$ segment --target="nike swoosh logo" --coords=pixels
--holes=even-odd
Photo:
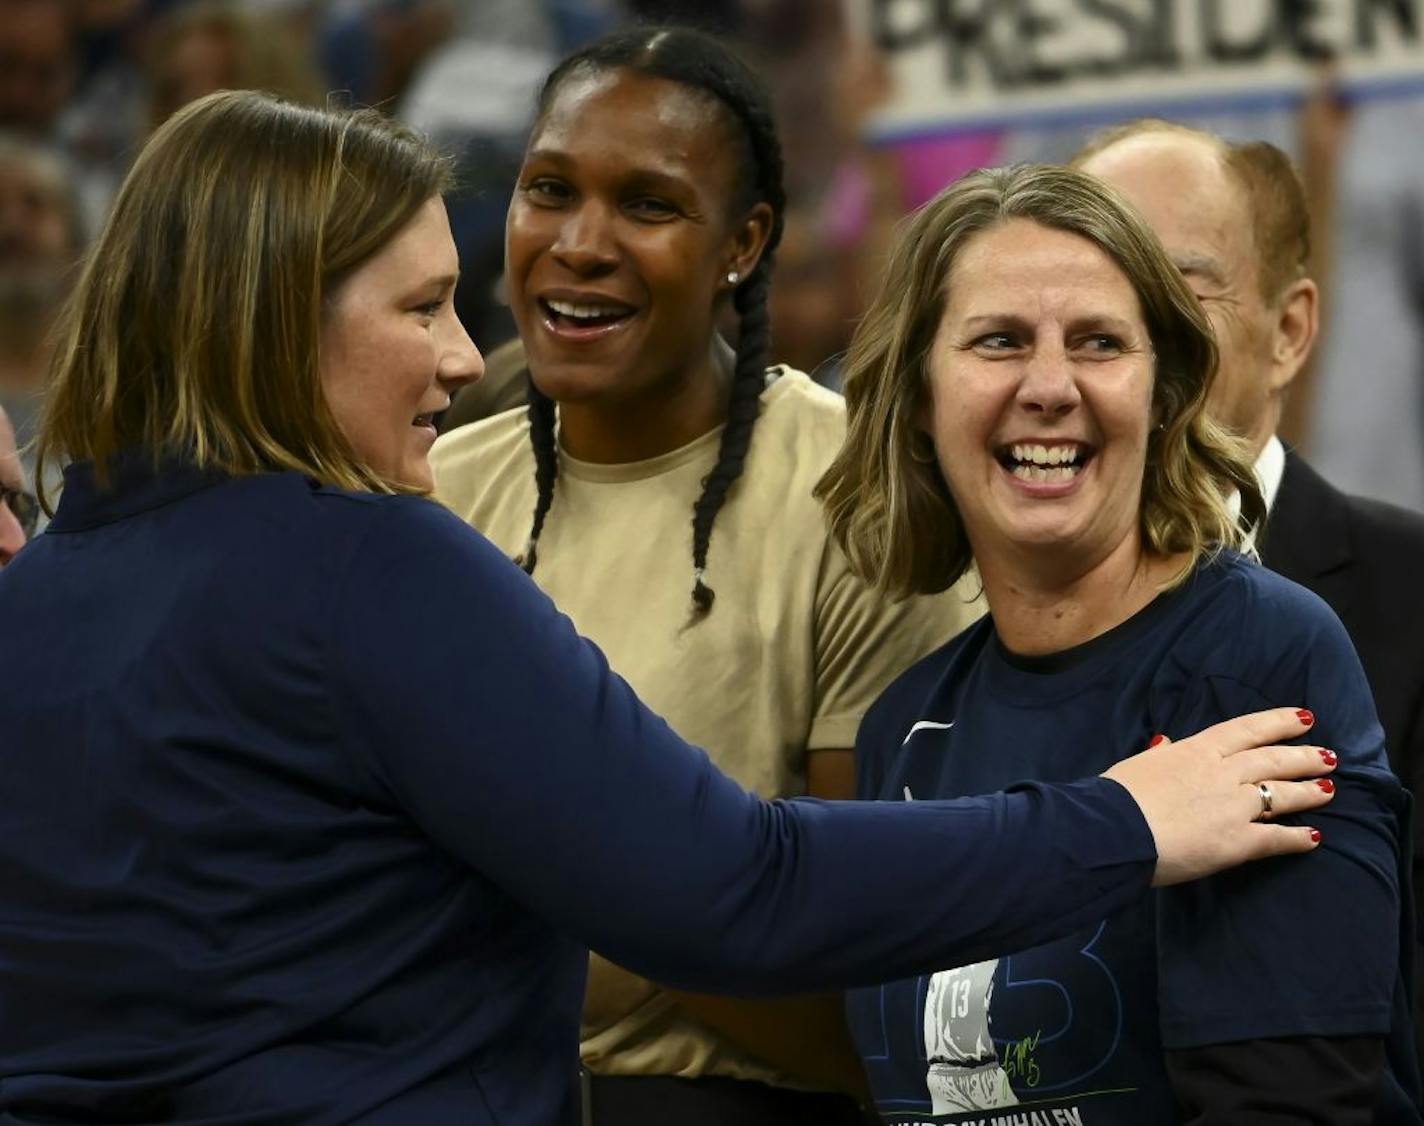
[[[933,721],[923,720],[915,723],[911,728],[902,742],[903,747],[915,733],[921,730],[947,730],[953,727],[955,721],[950,721],[946,723],[942,723]]]

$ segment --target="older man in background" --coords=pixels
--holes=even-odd
[[[1264,564],[1318,594],[1337,612],[1356,646],[1373,690],[1392,766],[1417,798],[1424,790],[1424,518],[1406,509],[1343,494],[1275,436],[1289,387],[1309,357],[1318,332],[1318,289],[1306,272],[1310,251],[1309,219],[1300,180],[1285,154],[1265,141],[1231,145],[1210,134],[1162,121],[1144,120],[1113,128],[1090,141],[1072,163],[1114,185],[1142,212],[1202,302],[1218,339],[1221,363],[1208,405],[1215,415],[1250,442],[1269,512],[1258,542]],[[1424,847],[1416,817],[1415,884],[1422,887]],[[1416,1022],[1424,1018],[1423,1003],[1416,1007]]]
[[[34,532],[37,504],[32,494],[27,492],[24,477],[17,452],[14,432],[4,411],[0,407],[0,568],[4,567],[19,551]]]

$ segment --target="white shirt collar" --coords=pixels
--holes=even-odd
[[[1279,492],[1285,466],[1285,449],[1279,438],[1273,433],[1253,466],[1268,515]],[[1258,529],[1254,528],[1247,533],[1242,546],[1243,553],[1253,556],[1256,550],[1255,542]],[[1239,517],[1241,504],[1239,493],[1233,490],[1227,499],[1232,518]]]
[[[1285,452],[1283,444],[1274,433],[1269,439],[1255,463],[1254,470],[1261,489],[1267,512],[1273,508],[1282,481],[1285,465]]]

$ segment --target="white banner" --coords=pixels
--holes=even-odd
[[[1041,124],[1100,121],[1131,116],[1262,108],[1294,102],[1315,79],[1323,60],[1333,58],[1340,87],[1348,97],[1424,92],[1424,0],[848,0],[852,27],[869,36],[888,62],[896,94],[874,120],[872,134],[884,139],[1023,123]]]

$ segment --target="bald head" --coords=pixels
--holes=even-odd
[[[1082,169],[1115,187],[1140,211],[1188,279],[1203,281],[1197,292],[1229,286],[1240,272],[1243,284],[1254,285],[1257,273],[1252,226],[1243,190],[1225,165],[1220,145],[1213,139],[1185,133],[1152,131],[1131,135],[1075,163]]]
[[[1248,440],[1258,453],[1278,426],[1286,389],[1307,359],[1316,331],[1315,285],[1303,277],[1309,235],[1298,181],[1285,156],[1268,144],[1231,146],[1208,134],[1165,123],[1148,122],[1121,128],[1088,146],[1072,163],[1115,187],[1142,213],[1203,304],[1218,338],[1222,362],[1208,404],[1214,415]]]

